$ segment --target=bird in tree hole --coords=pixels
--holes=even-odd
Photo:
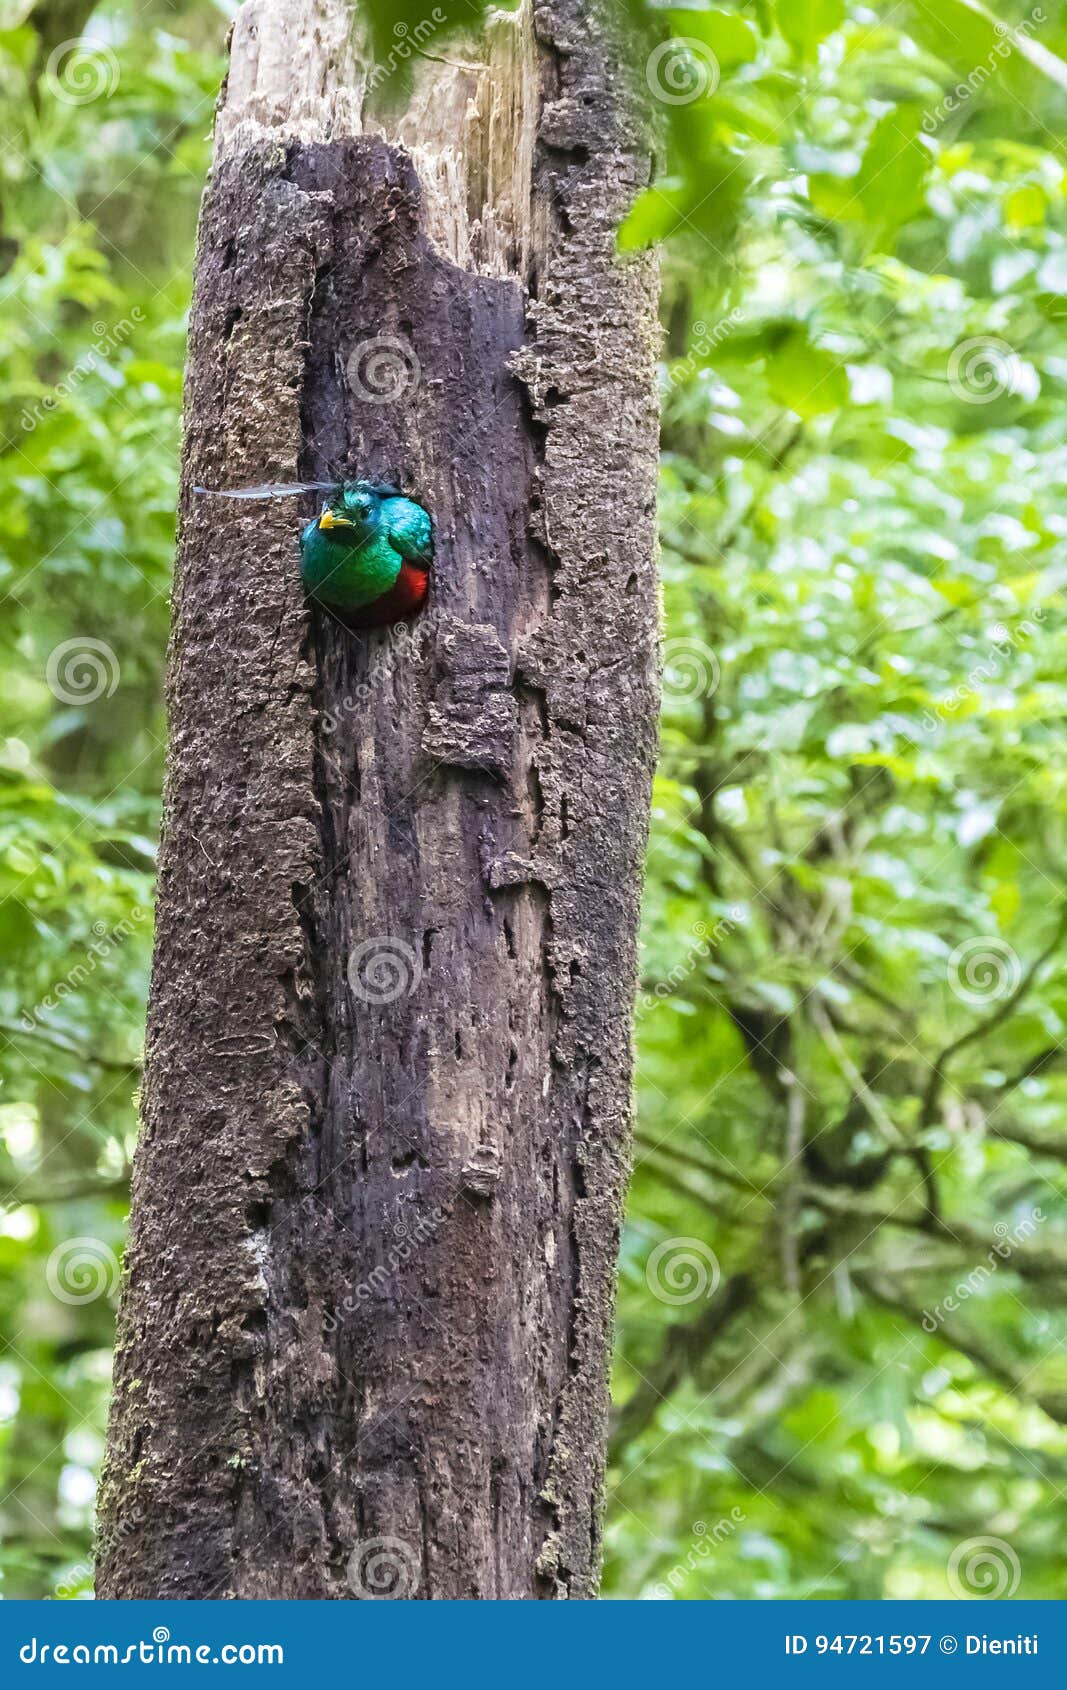
[[[361,480],[353,482],[310,482],[282,485],[266,485],[231,491],[196,488],[197,493],[240,499],[269,499],[318,490],[329,493],[319,515],[307,524],[301,538],[301,576],[307,595],[338,614],[348,625],[357,628],[381,627],[416,616],[426,602],[433,554],[432,521],[427,511],[392,483]]]

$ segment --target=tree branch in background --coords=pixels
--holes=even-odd
[[[687,1202],[695,1205],[726,1224],[732,1217],[725,1204],[708,1195],[706,1191],[689,1183],[678,1173],[671,1168],[657,1165],[653,1170],[655,1179],[663,1186],[673,1191]],[[669,1160],[660,1149],[653,1149],[647,1152],[647,1156],[654,1161]]]
[[[39,43],[33,69],[33,83],[34,89],[47,68],[50,56],[57,47],[81,37],[89,20],[96,8],[98,0],[40,0],[32,6],[29,20],[37,34]]]
[[[804,1093],[795,1075],[783,1070],[782,1077],[788,1096],[783,1152],[782,1192],[779,1203],[780,1248],[783,1280],[787,1293],[796,1300],[800,1294],[800,1279],[798,1233],[800,1217],[800,1196],[803,1178],[802,1156],[804,1144],[806,1110]]]
[[[1060,911],[1055,931],[1051,940],[1024,972],[1017,986],[988,1013],[943,1049],[932,1065],[920,1113],[919,1130],[925,1130],[935,1124],[941,1093],[947,1080],[946,1070],[950,1062],[965,1048],[986,1037],[1006,1021],[1028,993],[1042,967],[1060,948],[1067,930],[1067,906]]]
[[[1014,1144],[1031,1152],[1058,1161],[1067,1162],[1067,1135],[1052,1133],[1036,1127],[1028,1127],[1013,1119],[1006,1122],[994,1122],[988,1119],[985,1125],[986,1132],[994,1138]]]
[[[669,1329],[659,1357],[649,1377],[645,1378],[620,1410],[617,1419],[617,1443],[623,1445],[640,1435],[652,1421],[659,1409],[698,1362],[704,1360],[717,1342],[738,1317],[754,1304],[758,1284],[748,1272],[740,1272],[724,1281],[698,1321],[678,1323]]]
[[[873,1231],[888,1226],[920,1233],[974,1255],[996,1258],[1026,1279],[1059,1281],[1067,1277],[1067,1244],[1055,1240],[1045,1241],[1039,1250],[1021,1243],[1008,1245],[1007,1241],[959,1219],[948,1221],[925,1212],[919,1214],[880,1210],[852,1194],[847,1196],[808,1185],[802,1194],[823,1212],[866,1225]]]
[[[809,1016],[820,1036],[830,1051],[835,1063],[848,1083],[856,1100],[860,1102],[886,1143],[897,1148],[904,1148],[904,1139],[878,1097],[870,1088],[843,1046],[832,1025],[821,999],[813,993],[809,1001]]]
[[[750,1196],[759,1197],[765,1196],[770,1177],[761,1184],[753,1180],[709,1152],[707,1158],[675,1145],[670,1140],[654,1141],[648,1134],[636,1133],[635,1146],[647,1155],[657,1154],[668,1158],[713,1180],[719,1180]]]
[[[1023,1372],[990,1344],[942,1314],[939,1318],[936,1335],[945,1345],[970,1359],[976,1366],[1013,1395],[1034,1403],[1058,1425],[1067,1425],[1067,1394],[1039,1392],[1028,1385],[1029,1371]],[[862,1270],[855,1276],[866,1292],[885,1307],[901,1314],[926,1332],[927,1311],[919,1307],[895,1286],[892,1280],[876,1270]]]
[[[115,1072],[139,1073],[142,1068],[142,1062],[107,1057],[78,1045],[57,1031],[37,1025],[26,1027],[22,1023],[0,1020],[0,1032],[7,1034],[10,1039],[29,1038],[72,1056],[84,1064]]]
[[[39,1207],[93,1199],[110,1199],[127,1198],[129,1193],[130,1172],[128,1168],[119,1175],[88,1177],[66,1181],[58,1180],[52,1184],[32,1183],[32,1175],[10,1187],[0,1187],[0,1211],[26,1206]]]

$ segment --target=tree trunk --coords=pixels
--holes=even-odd
[[[417,72],[400,116],[369,85],[338,0],[249,0],[239,16],[200,235],[188,383],[182,527],[169,686],[171,744],[144,1108],[101,1516],[99,1594],[110,1598],[591,1597],[596,1590],[614,1263],[628,1149],[635,936],[657,716],[655,276],[650,260],[616,261],[613,232],[651,168],[635,74],[625,70],[613,0],[552,0],[496,17],[483,43],[411,41]],[[240,504],[194,497],[192,488],[340,474],[398,480],[433,512],[437,549],[429,609],[416,624],[358,636],[304,604],[296,542],[310,499]]]

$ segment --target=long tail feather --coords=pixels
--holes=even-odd
[[[313,491],[326,491],[335,490],[341,485],[337,482],[311,481],[293,484],[266,484],[235,490],[213,489],[200,486],[194,487],[194,492],[199,495],[245,500],[261,500],[291,496]]]

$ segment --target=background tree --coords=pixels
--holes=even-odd
[[[695,1596],[950,1596],[969,1574],[974,1536],[998,1536],[1001,1589],[1055,1597],[1062,1530],[1063,972],[1056,940],[1062,864],[1064,402],[1059,356],[1065,289],[1061,94],[1049,56],[1067,51],[1062,8],[1002,8],[1010,39],[973,6],[804,8],[783,4],[660,13],[660,29],[697,44],[651,65],[681,146],[626,238],[667,231],[662,516],[668,681],[645,916],[636,1167],[624,1240],[616,1385],[620,1422],[607,1492],[607,1594]],[[0,1247],[1,1560],[8,1594],[84,1593],[122,1215],[115,1190],[133,1135],[136,1061],[149,936],[143,920],[56,997],[93,944],[147,904],[159,769],[157,695],[175,465],[181,317],[224,20],[213,7],[104,5],[91,22],[120,71],[84,104],[23,90],[37,55],[31,20],[1,34],[7,271],[0,292],[7,443],[0,458],[0,564],[4,572],[0,909],[5,960]],[[63,701],[45,678],[51,653],[73,637],[101,639],[116,656],[115,689]],[[76,1288],[55,1253],[87,1239],[102,1270]],[[128,339],[97,352],[94,325],[131,319],[134,304],[146,313]],[[917,1152],[927,1149],[942,1219],[931,1221]]]

